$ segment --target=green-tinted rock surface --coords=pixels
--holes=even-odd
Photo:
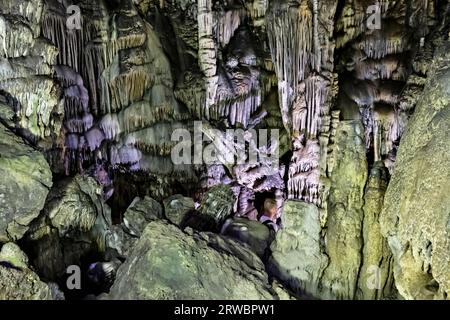
[[[13,243],[8,243],[2,246],[0,253],[0,300],[53,300],[52,291],[48,285],[41,281],[35,273],[28,268],[28,259],[18,246]]]
[[[194,200],[192,198],[184,197],[181,195],[174,195],[164,200],[164,212],[167,219],[176,225],[181,226],[185,223],[189,213],[193,211],[195,208]]]
[[[99,254],[105,253],[107,245],[112,234],[110,229],[111,225],[111,219],[110,210],[103,198],[102,188],[93,178],[82,176],[77,176],[73,178],[68,178],[55,184],[48,197],[43,212],[33,223],[25,239],[31,253],[30,258],[34,266],[39,270],[40,274],[45,275],[47,279],[55,280],[65,273],[67,266],[79,264],[83,256],[92,252]]]
[[[16,136],[9,130],[0,124],[0,232],[0,242],[16,241],[21,238],[28,229],[28,226],[39,214],[44,205],[46,197],[52,184],[52,175],[48,164],[42,154],[25,144],[22,139]]]
[[[328,212],[325,241],[326,251],[330,261],[321,280],[322,288],[322,298],[352,299],[355,297],[355,291],[361,263],[361,250],[363,245],[362,228],[364,198],[364,190],[367,178],[368,169],[363,127],[360,121],[340,121],[335,138],[334,155],[335,164],[330,178],[331,182],[330,194],[328,200]]]
[[[295,201],[289,201],[285,203],[283,214],[284,228],[278,232],[275,240],[271,246],[272,254],[269,264],[269,273],[275,276],[299,295],[305,293],[315,296],[319,296],[318,288],[323,271],[327,265],[328,261],[326,256],[322,251],[321,232],[318,208],[314,205]]]
[[[449,128],[450,118],[450,48],[447,42],[435,59],[432,71],[422,97],[418,102],[417,109],[411,120],[400,145],[395,171],[387,190],[381,220],[382,232],[388,239],[395,260],[394,273],[396,286],[400,294],[407,299],[441,299],[450,297],[450,199],[449,195],[450,185],[450,132]]]
[[[377,162],[371,170],[369,176],[368,182],[365,190],[363,211],[364,209],[363,228],[363,240],[362,263],[358,283],[358,288],[356,297],[359,299],[380,299],[392,296],[394,283],[392,268],[392,255],[386,239],[381,234],[380,224],[379,220],[383,204],[384,197],[387,186],[388,173],[382,162]]]
[[[220,236],[204,234],[189,236],[176,227],[161,221],[154,221],[148,225],[126,262],[118,269],[117,279],[110,291],[109,298],[114,299],[259,299],[272,299],[273,295],[261,262],[258,257],[249,250],[232,241],[221,240]],[[237,250],[249,259],[247,263],[240,260],[234,254]]]

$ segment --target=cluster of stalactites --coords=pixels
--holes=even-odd
[[[411,101],[403,97],[411,95],[408,91],[414,91],[418,87],[412,80],[412,84],[405,87],[405,83],[410,83],[411,67],[415,52],[422,50],[424,38],[419,41],[420,38],[428,28],[428,19],[422,19],[417,16],[421,11],[427,18],[433,4],[429,1],[418,0],[409,2],[399,2],[394,7],[388,4],[382,3],[381,28],[372,30],[368,29],[365,23],[361,23],[361,30],[356,31],[360,36],[357,42],[350,45],[348,55],[353,57],[345,66],[352,76],[345,80],[342,86],[343,91],[359,106],[362,119],[364,124],[367,149],[373,152],[375,161],[384,161],[391,171],[400,138],[406,125],[408,111],[414,107],[407,105]],[[368,14],[359,8],[360,0],[345,6],[343,15],[338,22],[338,30],[342,31],[347,30],[347,42],[352,36],[355,21],[360,19],[362,14]],[[405,16],[412,12],[416,12],[408,20],[407,26],[403,23]],[[412,32],[407,27],[415,27],[416,33]]]
[[[231,71],[227,73],[221,71],[219,78],[215,104],[209,107],[209,119],[228,119],[229,125],[234,126],[240,124],[246,129],[251,122],[256,111],[260,109],[263,99],[273,83],[268,79],[266,85],[262,84],[261,75],[257,68],[250,67],[250,72],[241,72],[238,70]]]
[[[313,203],[320,207],[322,203],[320,177],[321,174],[319,165],[320,157],[320,146],[318,140],[307,140],[305,145],[300,136],[294,143],[293,157],[289,166],[288,178],[288,198],[301,200],[309,203]]]
[[[308,6],[306,1],[302,1],[302,4],[296,8],[284,8],[277,10],[272,10],[268,16],[268,35],[271,52],[279,82],[286,82],[295,95],[297,91],[298,84],[304,80],[309,71],[311,60],[313,45],[313,15]]]
[[[209,120],[226,119],[232,127],[239,124],[245,127],[251,122],[251,116],[260,107],[268,85],[273,86],[269,79],[262,79],[256,55],[247,38],[241,38],[241,32],[245,33],[241,25],[249,16],[256,15],[260,18],[264,16],[268,6],[268,0],[256,0],[252,3],[247,3],[242,7],[213,11],[211,0],[198,0],[199,66],[205,76],[205,93],[202,97],[202,102],[203,107],[199,115]],[[242,41],[238,49],[249,52],[240,52],[237,57],[230,53],[225,62],[218,58],[218,51],[230,46],[233,41]],[[246,66],[240,70],[240,66]]]
[[[319,133],[322,118],[325,114],[324,106],[326,105],[330,87],[329,82],[320,76],[310,76],[299,86],[299,92],[292,106],[292,127],[294,136],[298,136],[302,133],[306,133],[308,138],[315,139]]]
[[[333,20],[332,13],[323,11],[325,6],[317,1],[311,1],[304,0],[295,2],[280,2],[271,4],[267,18],[267,24],[269,43],[275,71],[278,79],[279,101],[283,122],[292,139],[293,147],[293,156],[289,167],[288,198],[300,200],[322,206],[322,188],[320,183],[321,169],[321,146],[324,142],[319,137],[322,133],[324,122],[328,118],[330,98],[333,93],[332,88],[332,83],[333,76],[330,72],[332,65],[330,53],[333,49],[333,45],[319,37],[319,32],[332,32],[324,25]]]
[[[380,161],[395,151],[396,146],[405,129],[407,121],[407,115],[399,109],[393,108],[389,105],[383,104],[375,104],[375,107],[370,107],[362,109],[362,117],[365,128],[366,146],[368,149],[373,148],[374,152],[374,161]]]
[[[345,1],[341,14],[337,20],[336,27],[337,36],[336,41],[336,48],[341,48],[356,38],[368,29],[368,24],[375,22],[370,20],[370,18],[374,13],[374,7],[370,8],[369,6],[376,6],[377,10],[382,17],[390,10],[395,10],[395,6],[399,4],[389,0],[384,0],[369,2],[362,0],[355,0],[353,1]]]

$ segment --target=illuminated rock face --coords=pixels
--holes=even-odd
[[[40,211],[44,207],[45,199],[52,185],[52,181],[51,172],[48,164],[42,154],[28,146],[18,137],[0,123],[0,172],[2,176],[0,187],[0,242],[16,241],[21,239],[29,227],[29,224],[38,216]]]
[[[445,153],[443,149],[446,89],[427,79],[435,77],[445,82],[446,56],[434,58],[436,49],[448,41],[449,1],[435,0],[368,1],[364,0],[251,0],[247,1],[187,0],[72,0],[0,0],[0,161],[6,163],[0,169],[21,178],[0,183],[0,242],[22,240],[44,252],[40,261],[31,250],[30,262],[51,280],[60,277],[68,263],[75,263],[93,252],[102,257],[129,257],[149,221],[168,219],[173,227],[155,221],[182,243],[191,243],[193,253],[202,241],[189,242],[175,228],[194,234],[193,230],[218,232],[229,217],[256,220],[263,214],[265,200],[272,197],[284,226],[272,246],[272,256],[267,258],[267,271],[295,294],[334,299],[422,298],[448,298],[446,210]],[[205,161],[217,147],[221,155],[237,161]],[[257,259],[238,246],[230,245],[239,259]],[[205,240],[208,245],[225,243],[214,237]],[[117,284],[115,297],[123,297],[122,284]],[[55,264],[45,268],[45,257],[53,257]],[[183,133],[183,149],[173,136]],[[273,296],[259,290],[255,298]],[[173,156],[193,160],[178,163]],[[419,190],[411,189],[412,181],[418,181]],[[235,222],[233,232],[246,223]],[[233,138],[222,138],[232,128]],[[64,251],[74,251],[65,257]]]
[[[152,299],[170,300],[175,299],[248,299],[268,300],[277,298],[277,295],[271,292],[264,266],[257,256],[234,240],[224,239],[214,234],[197,234],[189,236],[176,227],[163,222],[156,221],[149,224],[132,252],[129,260],[118,270],[117,279],[108,298],[113,299],[135,299],[139,300]],[[247,257],[249,261],[245,262],[236,257],[239,253]]]
[[[401,295],[408,299],[448,299],[450,290],[449,267],[449,201],[445,191],[449,188],[449,170],[448,163],[450,155],[447,147],[449,139],[448,123],[450,115],[449,84],[450,74],[448,66],[450,60],[448,42],[437,53],[429,74],[424,93],[418,102],[415,114],[411,118],[410,123],[401,143],[395,172],[388,187],[381,217],[382,234],[386,237],[394,257],[394,274],[397,287]]]

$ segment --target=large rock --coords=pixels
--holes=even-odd
[[[42,154],[25,144],[23,140],[16,136],[9,130],[0,123],[0,176],[2,177],[0,183],[0,242],[16,241],[23,237],[31,221],[38,216],[44,205],[46,197],[52,184],[52,175],[48,164]]]
[[[449,128],[450,118],[450,70],[448,66],[450,62],[450,46],[447,42],[442,51],[435,57],[434,69],[428,77],[428,83],[403,138],[399,149],[396,168],[387,190],[381,220],[382,232],[388,239],[394,258],[394,273],[396,286],[400,294],[407,299],[449,299],[450,295],[450,168],[450,132]]]
[[[271,231],[269,228],[258,221],[251,220],[244,218],[233,218],[235,219],[230,219],[225,222],[222,232],[222,234],[236,240],[245,245],[248,245],[259,257],[263,258],[267,253],[271,243],[274,238],[274,231]]]
[[[146,226],[152,221],[160,219],[163,217],[163,211],[161,205],[155,200],[149,197],[142,198],[136,198],[125,212],[123,222],[121,225],[112,226],[112,235],[108,240],[108,247],[116,250],[119,256],[126,258],[136,242],[140,237]]]
[[[184,197],[181,195],[174,195],[164,200],[164,210],[166,218],[173,223],[179,226],[181,226],[185,224],[189,214],[194,210],[195,210],[195,206],[193,198]]]
[[[163,211],[161,205],[155,200],[149,197],[146,197],[142,199],[136,198],[127,210],[124,215],[124,225],[135,235],[139,237],[144,230],[148,223],[155,220],[163,218]]]
[[[57,297],[53,297],[53,291],[48,285],[41,281],[37,275],[31,270],[29,269],[27,256],[22,252],[18,246],[13,243],[8,243],[2,246],[0,253],[0,300],[52,300]]]
[[[154,221],[149,224],[126,262],[118,269],[117,279],[110,291],[109,299],[258,299],[270,299],[274,298],[260,259],[250,251],[231,240],[224,239],[217,235],[209,234],[195,234],[191,236],[185,233],[178,228],[163,221]],[[236,257],[237,252],[247,259],[245,263]]]
[[[102,188],[93,178],[82,176],[77,176],[59,182],[54,186],[49,195],[42,214],[32,224],[25,240],[31,260],[40,273],[48,279],[55,280],[64,275],[68,266],[73,265],[79,265],[88,254],[100,255],[104,254],[112,234],[110,228],[112,224],[110,210],[103,198]]]
[[[269,273],[279,279],[292,290],[299,295],[305,295],[320,296],[318,290],[321,276],[328,263],[327,257],[322,251],[322,244],[319,211],[315,205],[302,202],[292,201],[287,201],[284,206],[283,211],[283,216],[284,228],[278,232],[275,241],[271,244],[272,255],[270,258],[268,267]]]

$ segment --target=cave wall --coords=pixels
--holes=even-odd
[[[7,0],[0,0],[0,120],[2,125],[45,154],[56,181],[82,174],[93,176],[103,191],[103,201],[110,200],[114,219],[120,219],[135,196],[150,196],[160,201],[178,193],[193,197],[196,204],[205,203],[218,185],[227,185],[226,204],[212,204],[207,209],[220,211],[224,205],[227,211],[253,218],[258,214],[258,199],[269,193],[276,199],[279,213],[286,220],[273,245],[269,273],[296,293],[329,299],[379,299],[399,296],[406,298],[448,298],[446,197],[433,189],[445,191],[445,132],[447,87],[433,88],[445,82],[446,55],[435,55],[436,48],[448,41],[449,1],[403,0],[379,1],[380,28],[369,25],[368,0],[259,0],[247,1],[177,0],[168,1],[144,0],[89,1],[21,0],[18,6]],[[257,163],[196,163],[174,164],[171,157],[177,142],[172,140],[172,133],[179,128],[195,133],[197,121],[202,121],[201,133],[211,137],[201,142],[202,147],[215,146],[217,135],[228,129],[238,129],[247,134],[253,130],[279,129],[278,141],[271,140],[266,146],[229,142],[238,152],[249,148],[260,157]],[[30,214],[34,219],[38,216],[40,206]],[[439,197],[426,208],[429,198]],[[427,80],[441,76],[441,82]],[[50,215],[47,207],[41,216]],[[79,28],[69,26],[79,21]],[[419,145],[430,152],[419,150]]]

